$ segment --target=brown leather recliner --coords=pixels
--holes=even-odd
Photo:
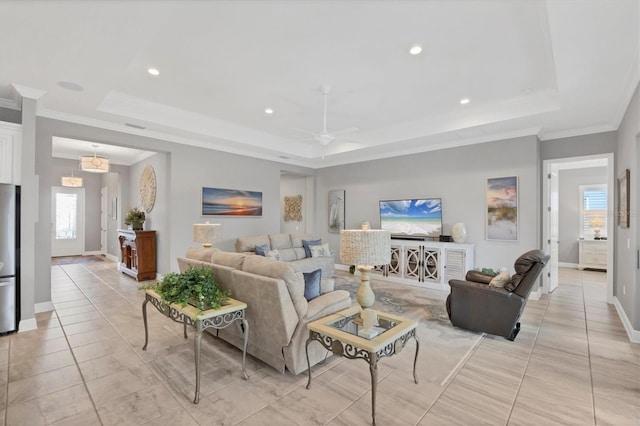
[[[503,288],[488,285],[492,277],[477,271],[469,271],[466,276],[466,280],[449,280],[451,291],[446,301],[446,306],[449,317],[453,325],[470,330],[479,331],[501,336],[513,341],[516,337],[520,329],[519,318],[526,304],[527,298],[534,286],[541,272],[549,260],[549,255],[541,250],[532,250],[518,257],[514,265],[515,273]]]

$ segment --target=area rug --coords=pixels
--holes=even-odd
[[[51,265],[54,266],[59,265],[76,264],[87,263],[100,262],[104,261],[103,256],[98,256],[91,255],[87,256],[71,256],[51,257]]]
[[[377,310],[409,318],[418,322],[418,337],[421,343],[419,359],[425,361],[420,363],[421,377],[425,377],[432,382],[446,385],[467,360],[480,342],[484,334],[454,327],[451,323],[446,312],[445,301],[448,293],[414,286],[379,280],[373,275],[371,281],[371,286],[376,296],[376,301],[372,308]],[[340,289],[348,291],[354,301],[360,282],[360,277],[344,271],[335,271],[335,289]]]

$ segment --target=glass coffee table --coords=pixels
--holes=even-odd
[[[378,325],[365,332],[354,320],[358,317],[361,309],[358,305],[332,315],[312,322],[308,324],[309,335],[305,348],[308,367],[308,382],[306,388],[309,389],[311,382],[311,371],[308,353],[309,344],[316,341],[336,355],[351,359],[363,359],[368,362],[371,376],[372,394],[372,419],[375,426],[375,415],[377,380],[377,362],[384,357],[390,357],[401,352],[410,338],[416,340],[416,348],[413,366],[413,375],[414,381],[417,385],[416,365],[419,349],[419,342],[416,334],[417,322],[412,320],[381,312],[376,311],[378,318]]]

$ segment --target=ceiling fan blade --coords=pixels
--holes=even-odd
[[[315,136],[319,135],[319,133],[304,129],[298,128],[292,128],[290,129],[296,131],[311,135],[315,137]]]
[[[359,131],[359,128],[355,127],[350,127],[352,128],[347,128],[334,131],[331,132],[331,134],[336,135],[341,135],[353,133]]]

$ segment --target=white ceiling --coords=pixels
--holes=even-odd
[[[0,106],[18,107],[14,84],[44,91],[37,115],[56,118],[311,167],[319,167],[532,134],[544,140],[616,129],[638,83],[640,0],[425,1],[262,1],[220,2],[188,1],[48,1],[0,1]],[[327,124],[329,131],[356,126],[359,130],[324,147],[293,128],[321,131],[323,101],[320,86],[330,83]],[[418,43],[425,49],[419,56],[408,55],[409,46]],[[83,92],[60,88],[60,81],[81,85]],[[152,66],[161,70],[158,77],[149,76],[146,70]],[[266,106],[276,110],[272,117],[264,114]],[[464,97],[472,99],[468,106],[458,103]],[[129,127],[125,123],[146,127],[142,130]]]

